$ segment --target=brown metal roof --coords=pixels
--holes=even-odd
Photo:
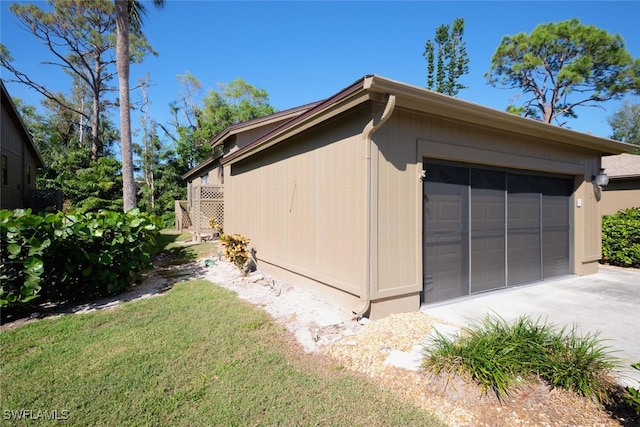
[[[289,129],[293,128],[298,124],[302,123],[353,94],[363,90],[363,86],[364,80],[361,78],[339,92],[323,101],[316,103],[314,107],[276,128],[262,137],[257,139],[246,146],[242,149],[232,153],[221,160],[222,164],[227,163],[237,159],[247,157],[253,151],[259,150],[266,147],[267,142]]]
[[[315,119],[335,106],[357,96],[376,93],[397,95],[397,107],[412,109],[451,119],[528,136],[532,136],[538,139],[592,150],[604,155],[620,154],[634,151],[637,147],[630,144],[579,132],[527,118],[466,101],[418,87],[395,81],[376,75],[368,75],[357,80],[352,84],[304,113],[283,124],[262,137],[257,139],[243,148],[228,155],[221,160],[223,164],[234,162],[247,157],[258,151],[278,143],[288,137],[313,125]],[[360,101],[366,100],[367,96],[360,96]]]
[[[229,126],[219,133],[215,135],[210,142],[211,148],[222,144],[231,137],[239,133],[255,128],[278,122],[283,120],[287,121],[301,114],[318,105],[322,101],[318,101],[278,112],[272,114]],[[209,166],[213,164],[222,157],[222,152],[202,162],[181,176],[182,180],[186,181],[190,178],[199,174]]]

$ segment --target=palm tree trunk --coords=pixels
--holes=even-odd
[[[116,60],[119,83],[121,138],[122,166],[123,180],[123,193],[124,211],[126,212],[136,207],[136,190],[134,176],[130,115],[129,84],[129,68],[130,64],[129,43],[129,15],[128,0],[115,0],[116,22]]]

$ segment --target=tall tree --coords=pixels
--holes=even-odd
[[[131,136],[131,123],[129,89],[129,74],[132,57],[130,53],[130,31],[141,33],[142,20],[145,10],[141,2],[136,0],[115,0],[116,30],[116,60],[119,83],[119,98],[122,164],[124,212],[136,207],[136,186],[134,178],[133,151]],[[157,7],[162,7],[164,0],[153,0],[153,4]]]
[[[633,144],[640,146],[640,104],[626,100],[619,109],[614,112],[607,120],[613,131],[611,138],[620,141]]]
[[[151,102],[149,98],[148,89],[150,85],[150,78],[148,72],[144,78],[139,79],[139,86],[141,95],[140,112],[140,125],[142,129],[142,139],[141,144],[134,144],[134,150],[139,156],[141,160],[141,169],[144,185],[141,189],[142,197],[148,199],[148,207],[147,211],[151,211],[155,210],[155,173],[159,164],[159,158],[158,153],[161,144],[156,132],[156,127],[154,122],[149,118],[149,107]]]
[[[171,138],[175,146],[176,162],[180,176],[203,161],[212,154],[210,143],[213,137],[227,127],[238,123],[271,114],[277,111],[269,103],[269,96],[266,90],[257,88],[238,78],[230,83],[223,83],[218,85],[218,90],[210,90],[204,98],[199,100],[202,89],[202,84],[197,78],[189,73],[177,76],[182,88],[180,98],[169,105],[172,116],[171,128],[159,124],[167,136]]]
[[[16,69],[10,62],[2,60],[2,65],[17,78],[9,81],[16,81],[29,85],[48,99],[76,113],[91,123],[92,133],[91,151],[94,161],[100,155],[101,145],[98,134],[100,116],[99,112],[103,106],[103,92],[108,89],[107,84],[115,72],[108,69],[113,62],[106,53],[113,47],[109,38],[114,29],[112,17],[113,6],[106,2],[86,1],[53,0],[48,3],[54,8],[50,11],[44,11],[34,4],[11,4],[10,9],[17,17],[21,27],[32,34],[51,51],[54,59],[41,62],[43,64],[59,66],[68,74],[85,84],[92,94],[92,109],[90,113],[71,104],[62,94],[54,92],[44,85],[34,81],[26,74]]]
[[[516,97],[525,96],[521,106],[510,105],[507,109],[512,112],[538,119],[548,123],[555,122],[561,126],[567,123],[561,119],[576,118],[575,108],[582,106],[596,106],[602,102],[620,97],[626,93],[640,88],[639,62],[634,60],[625,47],[624,41],[620,35],[613,35],[592,25],[583,25],[577,18],[562,22],[537,25],[530,34],[520,33],[513,36],[505,36],[493,56],[491,68],[485,75],[491,85],[521,91]]]
[[[172,102],[169,107],[171,112],[172,118],[171,124],[173,132],[169,131],[166,127],[162,127],[165,132],[173,141],[175,145],[176,163],[178,175],[182,175],[208,157],[211,153],[210,148],[206,141],[198,141],[194,135],[196,133],[201,113],[200,103],[202,102],[201,95],[203,90],[201,81],[196,77],[187,71],[185,74],[176,76],[181,88],[178,100]]]
[[[464,18],[456,18],[451,28],[448,24],[444,24],[436,28],[434,40],[429,39],[426,43],[423,55],[427,61],[427,88],[442,93],[452,96],[456,96],[460,90],[468,87],[459,82],[460,78],[469,72],[469,60],[466,50],[466,44],[463,40],[464,30]]]
[[[10,9],[17,17],[21,27],[36,37],[52,53],[52,59],[43,61],[42,64],[60,67],[66,74],[71,76],[74,82],[74,88],[91,95],[88,101],[90,108],[83,104],[73,103],[69,98],[58,92],[53,91],[44,84],[33,80],[30,76],[14,67],[6,48],[1,50],[0,59],[2,66],[11,72],[15,77],[12,81],[20,82],[31,87],[48,99],[77,114],[81,123],[85,121],[91,125],[91,159],[96,160],[102,153],[102,142],[99,137],[100,121],[101,115],[111,104],[105,93],[114,89],[108,85],[115,73],[112,51],[115,47],[115,37],[114,4],[107,0],[47,0],[51,10],[46,11],[33,4],[11,4]],[[136,36],[132,41],[132,50],[136,58],[152,52],[145,38]],[[85,126],[80,126],[81,132]]]

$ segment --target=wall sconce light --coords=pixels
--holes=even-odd
[[[609,182],[609,178],[607,174],[606,175],[605,170],[604,168],[600,168],[599,173],[597,176],[592,176],[592,181],[596,181],[595,182],[597,186],[602,187],[606,186]]]

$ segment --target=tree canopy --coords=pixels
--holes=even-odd
[[[507,109],[512,112],[541,120],[548,123],[566,124],[566,118],[576,118],[576,107],[597,106],[602,102],[618,98],[629,92],[640,90],[640,60],[635,60],[626,49],[623,38],[619,35],[613,35],[592,25],[584,25],[577,18],[565,21],[538,25],[530,34],[521,33],[504,37],[492,57],[491,69],[484,75],[492,86],[520,90],[516,98],[522,97],[521,105],[510,105]]]
[[[467,88],[457,80],[461,77],[469,72],[469,60],[466,50],[466,43],[462,40],[464,32],[464,18],[456,18],[451,28],[448,24],[444,24],[436,28],[434,40],[429,39],[426,43],[423,55],[427,61],[427,88],[442,93],[453,96],[457,95],[461,89]]]
[[[640,146],[640,103],[633,103],[629,100],[626,100],[619,109],[616,110],[607,120],[613,131],[611,138],[622,142],[634,144]]]
[[[57,66],[73,79],[74,91],[71,98],[61,93],[54,92],[43,83],[34,81],[30,76],[13,66],[8,50],[3,46],[0,50],[0,64],[16,77],[6,81],[16,81],[27,85],[39,92],[47,99],[58,104],[76,114],[79,122],[91,123],[91,156],[94,161],[102,154],[103,143],[99,137],[100,122],[101,116],[112,103],[105,94],[114,89],[108,84],[116,73],[113,52],[115,48],[115,12],[113,2],[106,0],[49,0],[49,10],[42,9],[34,4],[11,4],[10,9],[16,16],[21,27],[45,45],[51,54],[51,58],[45,58],[41,64]],[[136,60],[153,51],[142,34],[138,32],[131,39],[132,58]],[[86,103],[71,99],[79,95],[86,99]]]

